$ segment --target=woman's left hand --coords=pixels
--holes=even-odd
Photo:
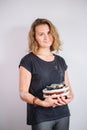
[[[66,104],[70,103],[71,102],[73,98],[73,94],[71,92],[66,96],[61,96],[61,100]]]
[[[52,98],[57,98],[58,104],[59,105],[55,104],[54,107],[59,106],[65,105],[71,102],[73,98],[73,93],[71,92],[66,96],[57,97],[57,95],[53,95]]]

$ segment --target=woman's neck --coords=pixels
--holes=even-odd
[[[47,56],[52,54],[50,50],[51,49],[39,49],[37,53],[37,55],[42,55]]]
[[[51,51],[49,50],[51,49],[39,49],[36,54],[39,58],[43,60],[48,62],[53,61],[55,57]]]

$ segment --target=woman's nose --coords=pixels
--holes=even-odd
[[[44,36],[44,40],[45,38],[46,40],[49,38],[48,34],[45,34]]]

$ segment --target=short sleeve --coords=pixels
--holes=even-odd
[[[67,66],[66,62],[64,58],[62,58],[62,65],[65,71],[68,67],[68,64]]]
[[[62,67],[63,71],[66,71],[67,67],[68,69],[68,64],[67,66],[65,59],[62,57],[57,55],[57,63]]]
[[[29,71],[32,72],[32,66],[31,57],[30,59],[29,55],[25,55],[27,56],[24,56],[21,60],[19,64],[19,69],[20,67],[21,66],[22,66]]]

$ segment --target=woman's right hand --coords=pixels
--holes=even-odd
[[[42,100],[43,104],[43,107],[54,107],[58,105],[58,103],[57,99],[53,99],[50,95],[50,97],[45,98],[43,102]]]
[[[61,106],[66,104],[66,102],[65,102],[60,98],[62,97],[59,97],[54,94],[54,95],[48,97],[44,99],[43,103],[43,107],[52,107]]]

